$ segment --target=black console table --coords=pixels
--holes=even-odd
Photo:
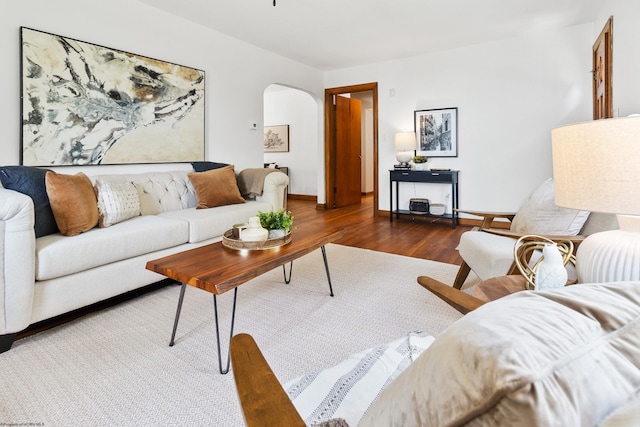
[[[436,218],[446,218],[451,220],[452,228],[456,227],[459,218],[457,210],[458,206],[458,175],[459,171],[455,170],[451,171],[425,171],[403,170],[390,170],[390,220],[392,223],[394,214],[399,218],[400,214]],[[446,184],[451,185],[452,208],[452,214],[432,215],[428,213],[422,214],[417,214],[411,213],[408,209],[404,210],[399,208],[399,182]],[[394,181],[395,183],[395,202],[396,210],[394,207]]]

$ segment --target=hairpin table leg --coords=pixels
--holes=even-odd
[[[227,348],[227,357],[226,368],[223,369],[222,364],[222,356],[220,338],[219,325],[217,303],[217,299],[215,294],[213,295],[214,301],[214,309],[216,328],[216,335],[218,355],[219,368],[220,374],[226,374],[229,372],[230,364],[230,352]],[[229,344],[233,334],[237,295],[238,288],[236,287],[234,290],[233,304],[229,337]]]
[[[226,368],[223,368],[219,326],[218,312],[216,294],[213,295],[214,303],[214,311],[216,331],[216,335],[219,370],[221,374],[226,374],[229,372],[230,364],[230,354],[227,350],[227,359]],[[169,345],[173,346],[175,342],[175,337],[182,307],[186,288],[186,284],[182,283],[181,289],[171,338]],[[237,286],[234,290],[232,313],[229,337],[229,343],[233,333],[236,307],[237,293]]]
[[[173,346],[179,320],[180,315],[185,293],[186,287],[187,285],[184,283],[182,283],[180,293],[179,300],[176,312],[173,329],[169,346]]]
[[[289,274],[287,278],[286,264],[283,264],[283,268],[284,278],[285,284],[289,284],[291,282],[292,270],[293,265],[293,261],[290,262]]]
[[[326,272],[327,278],[329,284],[330,292],[330,296],[333,297],[334,295],[331,281],[330,274],[326,252],[326,250],[324,244],[321,248],[322,253]]]

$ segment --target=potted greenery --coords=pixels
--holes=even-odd
[[[428,157],[420,155],[417,155],[413,157],[413,161],[416,166],[416,170],[424,170],[426,165],[424,164],[428,161]]]
[[[290,211],[285,211],[284,208],[278,211],[258,212],[258,216],[260,219],[261,226],[269,231],[269,238],[279,238],[285,236],[291,229],[293,222],[293,217]]]

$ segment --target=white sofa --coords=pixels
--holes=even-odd
[[[155,201],[157,214],[143,214],[105,228],[94,228],[76,236],[67,236],[57,233],[36,238],[34,231],[34,204],[30,196],[0,186],[0,352],[9,350],[18,333],[34,323],[60,315],[159,281],[165,277],[144,269],[147,261],[221,240],[222,234],[236,223],[245,221],[259,211],[277,210],[285,206],[285,197],[288,177],[278,171],[265,176],[262,195],[243,203],[196,210],[196,197],[186,171],[174,171],[121,175],[90,176],[93,183],[97,179],[115,183],[131,182],[144,189],[144,193]]]

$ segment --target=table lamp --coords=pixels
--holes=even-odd
[[[552,136],[553,166],[556,204],[568,208],[616,214],[620,229],[596,233],[589,236],[578,246],[576,266],[578,282],[585,283],[640,280],[640,212],[640,117],[607,119],[575,124],[553,129]]]
[[[396,158],[399,163],[399,167],[409,167],[408,162],[413,158],[414,152],[417,148],[417,144],[416,133],[412,131],[406,132],[399,132],[395,133],[394,140],[394,149],[398,152]]]

